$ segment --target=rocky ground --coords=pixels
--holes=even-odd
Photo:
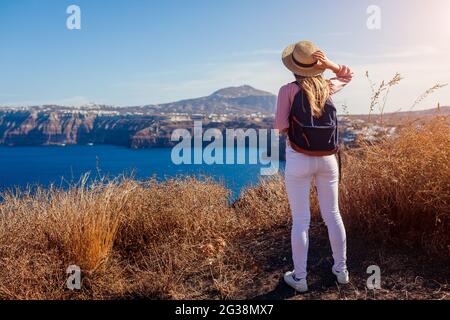
[[[332,258],[325,227],[322,223],[317,222],[312,227],[310,235],[308,293],[302,294],[297,293],[285,284],[282,278],[283,273],[292,268],[289,230],[285,228],[278,229],[279,242],[273,242],[273,233],[270,239],[262,235],[260,248],[255,248],[255,252],[268,252],[264,255],[266,267],[265,276],[260,278],[255,282],[255,286],[260,286],[253,299],[263,300],[280,299],[294,300],[329,299],[333,300],[338,299],[383,299],[425,299],[450,300],[450,294],[448,261],[437,261],[426,256],[425,252],[415,252],[409,249],[389,249],[378,247],[376,243],[368,244],[359,239],[354,239],[349,234],[348,253],[348,259],[351,283],[345,286],[337,284],[334,276],[331,272]],[[365,272],[370,265],[378,265],[381,270],[381,290],[371,290],[366,287],[367,279],[371,275]]]

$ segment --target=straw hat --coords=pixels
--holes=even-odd
[[[285,66],[291,71],[295,74],[306,77],[311,77],[319,75],[323,73],[324,69],[318,65],[318,60],[312,57],[312,54],[321,49],[313,43],[309,41],[301,41],[287,47],[283,52],[282,56],[282,60]]]

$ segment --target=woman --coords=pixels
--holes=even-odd
[[[282,59],[284,64],[294,75],[296,81],[282,87],[279,92],[275,123],[275,128],[288,135],[286,155],[285,183],[293,221],[291,236],[294,271],[287,272],[284,276],[285,282],[299,292],[306,292],[308,288],[306,279],[307,275],[308,233],[310,221],[309,197],[311,179],[313,176],[317,190],[321,214],[327,227],[332,249],[334,261],[332,271],[340,284],[348,284],[349,278],[346,262],[346,235],[338,204],[338,191],[339,173],[338,164],[335,154],[337,150],[337,129],[336,110],[332,104],[330,97],[352,80],[352,72],[348,67],[331,62],[316,45],[308,41],[302,41],[288,47],[284,50]],[[335,78],[327,80],[322,76],[325,70],[330,70],[337,74]]]

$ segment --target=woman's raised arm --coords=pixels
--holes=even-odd
[[[350,68],[344,65],[340,65],[328,59],[325,54],[321,51],[316,51],[313,55],[319,62],[319,67],[321,67],[325,70],[326,69],[333,71],[337,76],[329,80],[330,84],[330,95],[337,93],[339,91],[352,80],[353,73]]]

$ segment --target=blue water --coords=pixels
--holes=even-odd
[[[174,165],[171,160],[171,148],[140,149],[136,150],[124,147],[104,145],[95,146],[69,146],[63,147],[55,146],[33,147],[0,147],[0,190],[16,187],[24,188],[30,185],[39,185],[48,186],[53,183],[58,186],[65,187],[71,183],[79,181],[80,177],[86,173],[90,173],[91,178],[102,176],[113,178],[124,174],[142,180],[152,177],[162,180],[166,178],[183,175],[210,176],[215,180],[224,184],[233,191],[233,197],[237,196],[243,188],[256,184],[260,178],[260,171],[261,165],[252,165],[248,164],[240,165],[235,164],[231,165]]]

